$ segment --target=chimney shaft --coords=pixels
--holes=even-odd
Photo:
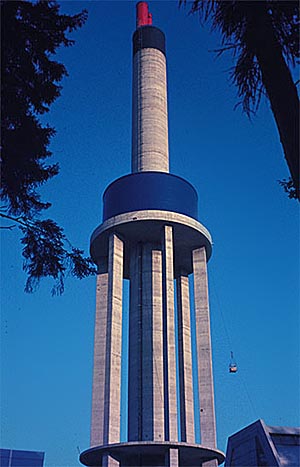
[[[133,37],[133,75],[132,140],[132,172],[154,171],[163,172],[169,172],[168,129],[167,96],[166,62],[165,51],[165,38],[163,32],[152,25],[147,2],[138,2],[137,7],[137,28]]]

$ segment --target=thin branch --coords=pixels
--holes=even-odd
[[[0,229],[4,229],[11,230],[17,226],[15,225],[11,225],[9,226],[0,226]]]
[[[29,227],[27,228],[33,227],[32,222],[28,220],[24,221],[24,218],[20,217],[15,217],[5,214],[4,214],[0,212],[0,217],[11,220],[18,223],[19,224],[25,227]]]
[[[216,53],[218,57],[220,56],[226,51],[234,49],[236,49],[241,45],[238,43],[236,44],[231,44],[227,46],[225,46],[221,48],[209,50],[207,51],[211,52]]]

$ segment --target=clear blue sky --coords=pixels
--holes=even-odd
[[[209,264],[209,273],[216,407],[219,449],[226,450],[226,437],[260,417],[268,424],[291,426],[299,425],[299,292],[298,205],[284,194],[276,180],[289,176],[268,102],[263,100],[258,114],[251,123],[240,109],[234,110],[237,90],[229,83],[228,71],[232,65],[229,55],[217,60],[212,50],[218,48],[219,36],[200,26],[198,19],[177,8],[177,1],[149,2],[155,25],[164,29],[167,39],[170,159],[171,171],[189,180],[198,190],[200,220],[211,232],[214,242],[213,254]],[[21,250],[16,231],[2,231],[1,361],[2,371],[1,389],[2,421],[1,447],[7,448],[41,450],[46,452],[46,467],[71,467],[79,465],[77,445],[81,451],[89,446],[95,293],[95,277],[80,281],[68,278],[64,296],[51,298],[51,281],[44,280],[36,293],[27,296],[23,291],[25,276],[22,270]],[[62,94],[45,119],[58,130],[51,145],[54,161],[60,164],[60,174],[42,189],[45,198],[54,204],[48,214],[64,227],[70,242],[88,252],[90,234],[101,221],[102,193],[109,182],[130,171],[131,132],[131,37],[135,27],[135,1],[61,2],[63,12],[74,13],[85,7],[90,12],[86,26],[72,36],[77,40],[74,47],[60,51],[57,58],[67,66],[70,76],[64,80]],[[235,376],[227,373],[231,349],[235,355],[240,370]]]

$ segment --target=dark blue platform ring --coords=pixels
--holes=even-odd
[[[215,460],[218,465],[224,462],[225,456],[222,452],[216,449],[197,444],[193,444],[184,442],[154,441],[138,441],[136,442],[126,442],[93,447],[85,451],[80,454],[80,462],[86,466],[95,467],[101,467],[103,456],[109,455],[118,461],[120,465],[133,466],[139,466],[143,465],[152,466],[159,465],[157,466],[165,465],[165,459],[170,449],[177,449],[179,457],[179,464],[184,467],[193,467],[201,465],[205,462]]]
[[[103,197],[103,221],[120,214],[134,211],[145,210],[157,210],[170,211],[189,216],[197,220],[198,216],[198,199],[197,192],[191,184],[182,178],[165,172],[139,172],[121,177],[109,185],[105,191]]]

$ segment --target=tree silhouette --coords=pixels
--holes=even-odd
[[[24,269],[28,276],[24,291],[32,292],[42,277],[51,276],[55,281],[52,293],[63,293],[65,273],[69,273],[75,277],[82,278],[95,272],[91,259],[83,257],[83,251],[71,246],[62,229],[51,219],[40,220],[40,216],[52,205],[42,200],[38,188],[59,172],[58,164],[47,165],[46,160],[52,155],[48,145],[55,133],[55,129],[41,124],[38,116],[49,111],[49,106],[59,97],[61,90],[60,82],[67,73],[65,66],[52,58],[60,46],[70,47],[74,42],[66,36],[66,32],[71,32],[82,26],[87,18],[86,9],[74,16],[59,14],[60,7],[55,0],[32,2],[26,1],[1,1],[1,20],[2,24],[1,43],[2,60],[1,109],[2,114],[1,125],[1,198],[4,204],[1,209],[1,217],[14,223],[3,228],[10,229],[14,226],[18,226],[23,235],[21,242],[23,246]]]
[[[219,30],[222,35],[222,47],[218,52],[219,54],[227,50],[232,51],[236,62],[230,77],[238,89],[238,96],[244,112],[249,116],[257,111],[262,94],[266,94],[269,100],[291,176],[291,180],[281,182],[291,198],[299,198],[299,102],[297,90],[288,65],[295,66],[296,61],[299,57],[299,7],[298,2],[289,0],[279,1],[273,0],[253,1],[193,0],[191,4],[190,13],[199,13],[202,21],[211,20],[212,30]],[[186,0],[180,0],[179,4],[187,4]]]

